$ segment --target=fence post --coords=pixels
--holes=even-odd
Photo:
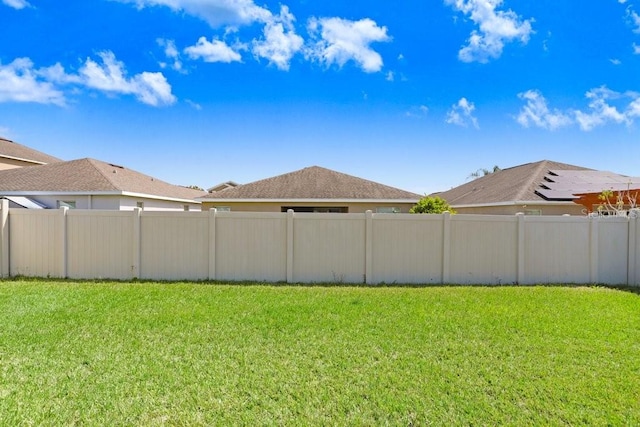
[[[442,279],[442,284],[448,284],[450,280],[450,261],[451,255],[450,226],[451,216],[450,212],[446,211],[442,214],[443,216],[443,236]]]
[[[208,280],[216,280],[216,222],[217,210],[218,209],[214,208],[209,209],[208,234]]]
[[[141,215],[142,209],[136,206],[133,210],[133,256],[131,272],[132,279],[141,278],[141,264]]]
[[[0,250],[1,254],[1,263],[0,267],[1,275],[4,278],[9,277],[9,271],[10,267],[9,260],[9,221],[8,223],[9,215],[9,201],[6,199],[2,199],[0,209],[1,209],[0,226],[0,234],[1,246]]]
[[[286,262],[286,279],[287,283],[293,283],[293,273],[294,251],[294,211],[291,209],[287,209],[287,221]]]
[[[68,256],[67,241],[67,220],[68,206],[63,206],[58,210],[60,211],[59,224],[59,228],[61,248],[61,265],[60,278],[67,278],[67,260]]]
[[[517,283],[522,284],[526,281],[525,266],[525,214],[520,212],[516,213],[517,221]]]
[[[592,216],[590,219],[590,232],[589,247],[590,279],[591,284],[599,283],[598,261],[598,257],[599,243],[598,244],[599,228],[598,226],[599,222],[599,217]]]
[[[373,257],[373,214],[372,210],[366,210],[365,213],[365,283],[370,284],[374,283],[373,272],[373,267],[372,263]]]
[[[637,272],[638,267],[636,262],[637,260],[637,253],[636,251],[638,235],[638,216],[631,216],[628,221],[628,259],[627,286],[639,286]]]

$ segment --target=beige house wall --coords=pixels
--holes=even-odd
[[[294,207],[298,206],[305,207],[348,207],[348,213],[363,213],[369,210],[376,212],[376,208],[385,207],[395,207],[400,209],[401,213],[407,213],[416,203],[355,203],[311,202],[288,202],[286,201],[278,202],[212,202],[202,201],[202,210],[208,210],[212,208],[224,208],[228,207],[231,211],[246,212],[281,212],[281,206]]]
[[[476,214],[499,215],[514,215],[520,212],[524,213],[528,215],[533,214],[548,215],[563,215],[582,216],[584,215],[583,211],[584,207],[581,205],[573,204],[571,205],[518,205],[496,206],[453,207],[458,214]]]

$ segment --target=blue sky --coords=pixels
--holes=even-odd
[[[0,0],[0,135],[66,160],[91,157],[125,166],[176,184],[208,187],[230,179],[242,184],[315,164],[423,194],[461,185],[478,168],[506,167],[546,159],[636,176],[640,175],[640,0],[604,0],[581,2],[565,0],[409,0],[397,2],[370,0],[333,1],[173,0]]]

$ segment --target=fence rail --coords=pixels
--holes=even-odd
[[[9,209],[4,202],[0,209],[0,272],[3,277],[16,276],[52,277],[86,279],[223,280],[248,280],[297,283],[320,282],[366,283],[475,284],[593,283],[640,286],[640,229],[637,218],[608,217],[449,215],[374,214],[262,213],[225,212],[146,212],[142,211],[48,210]]]

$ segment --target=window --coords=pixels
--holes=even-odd
[[[136,207],[142,209],[140,210],[144,210],[144,202],[138,201],[140,202],[136,202]]]
[[[397,207],[376,207],[376,213],[401,213],[401,209]]]
[[[76,201],[64,201],[58,200],[57,202],[57,206],[58,208],[62,207],[66,207],[70,209],[75,209],[76,207]]]
[[[183,210],[185,211],[189,211],[190,209],[189,205],[185,205],[187,204],[183,205]]]
[[[524,211],[525,216],[526,215],[542,215],[541,210],[542,209],[528,209]]]
[[[214,207],[217,211],[222,212],[227,212],[231,211],[231,208],[227,206],[216,206]]]

